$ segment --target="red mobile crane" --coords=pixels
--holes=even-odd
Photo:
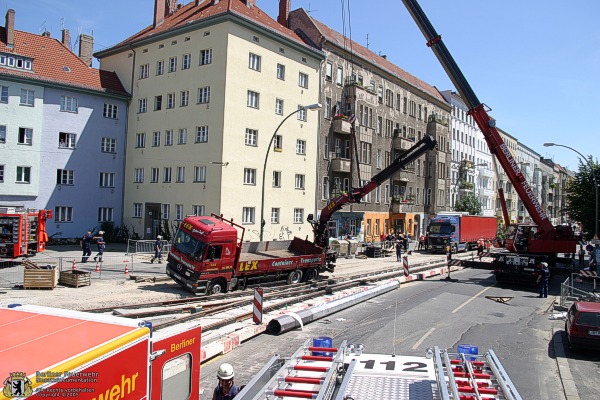
[[[535,265],[540,261],[545,260],[554,268],[558,253],[574,253],[579,239],[568,226],[553,226],[537,199],[531,187],[525,178],[512,154],[496,128],[496,121],[488,115],[485,104],[480,102],[446,47],[416,0],[403,0],[404,4],[427,40],[427,46],[431,48],[469,109],[468,114],[472,116],[482,133],[491,152],[503,168],[535,224],[525,224],[508,227],[504,247],[512,253],[521,253],[517,255],[500,255],[496,260],[496,278],[500,281],[536,281]]]

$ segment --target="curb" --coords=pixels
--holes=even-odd
[[[554,328],[552,330],[553,344],[555,356],[564,393],[567,400],[580,400],[580,398],[570,370],[569,364],[564,349],[564,343],[562,337],[562,330]]]

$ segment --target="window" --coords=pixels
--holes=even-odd
[[[383,134],[382,133],[382,127],[383,123],[382,118],[383,117],[379,116],[377,118],[376,133],[379,135]]]
[[[376,168],[382,168],[382,151],[381,149],[377,149],[376,162]]]
[[[61,169],[57,169],[57,177],[56,184],[59,185],[73,185],[74,183],[74,171],[72,170]]]
[[[277,135],[275,136],[274,145],[274,151],[282,152],[282,142],[283,138],[282,135]]]
[[[179,145],[186,144],[187,140],[187,129],[185,128],[181,128],[180,130],[179,128],[178,143]]]
[[[163,182],[166,183],[170,183],[172,180],[172,168],[170,167],[164,167],[163,172]]]
[[[196,132],[195,143],[204,143],[208,142],[209,133],[208,126],[200,126],[196,127]]]
[[[243,207],[242,214],[242,223],[245,224],[254,224],[255,218],[255,208],[253,207]]]
[[[159,96],[155,96],[154,106],[154,110],[157,111],[162,109],[162,95],[157,95]]]
[[[279,188],[281,187],[281,178],[282,174],[281,171],[273,171],[272,183],[272,187]]]
[[[361,157],[360,162],[366,164],[370,164],[371,162],[371,143],[361,142]]]
[[[74,97],[66,96],[61,96],[60,107],[60,111],[68,112],[72,112],[76,113],[78,110],[78,99]]]
[[[148,78],[149,72],[149,64],[142,64],[144,65],[140,65],[139,74],[139,79],[143,79]]]
[[[392,90],[388,89],[386,89],[386,105],[390,107],[393,107],[393,104],[394,98]]]
[[[324,200],[329,198],[330,188],[330,182],[329,177],[325,176],[324,178],[323,176],[322,186],[322,190],[321,199]]]
[[[306,121],[307,119],[307,111],[303,106],[299,105],[298,108],[297,119],[301,121]]]
[[[331,62],[327,62],[326,64],[325,77],[326,81],[332,82],[332,64]]]
[[[160,168],[155,167],[151,168],[151,178],[150,183],[158,183],[159,179],[159,169]]]
[[[271,211],[271,224],[279,224],[280,217],[280,209],[278,208],[272,208]]]
[[[137,133],[136,136],[136,148],[144,148],[145,146],[145,133]]]
[[[281,64],[277,64],[277,79],[284,80],[285,78],[285,66]]]
[[[246,128],[245,139],[245,145],[250,146],[257,146],[257,142],[258,130]]]
[[[325,102],[324,117],[328,119],[329,118],[331,118],[331,109],[332,101],[330,97],[326,97]]]
[[[205,49],[200,51],[200,55],[199,64],[200,66],[210,64],[212,63],[212,49]]]
[[[108,103],[104,103],[103,117],[107,118],[116,119],[117,119],[117,115],[118,107],[117,105],[110,104]]]
[[[205,215],[205,206],[203,205],[192,205],[192,214],[196,216],[200,216]]]
[[[165,133],[165,146],[172,146],[173,142],[173,130],[166,130]]]
[[[308,88],[308,75],[304,73],[300,72],[299,74],[299,78],[298,85],[303,88]]]
[[[296,148],[296,153],[300,155],[305,155],[306,153],[306,141],[298,139],[297,141]]]
[[[190,68],[191,64],[191,54],[184,54],[182,60],[182,70],[185,70]]]
[[[17,166],[17,170],[16,181],[18,183],[30,183],[31,167],[27,166]]]
[[[100,182],[99,186],[101,187],[110,188],[114,188],[115,186],[115,173],[104,172],[100,172]]]
[[[169,73],[174,72],[176,71],[177,67],[177,57],[171,57],[169,60]]]
[[[255,185],[256,183],[256,169],[246,168],[244,168],[244,178],[243,183],[246,185]]]
[[[339,66],[338,65],[336,79],[336,84],[340,86],[342,85],[343,81],[343,67]]]
[[[31,128],[19,128],[18,140],[18,144],[31,145],[32,145],[32,141],[33,131]]]
[[[184,183],[185,181],[185,167],[183,166],[178,166],[176,170],[177,173],[176,178],[176,182],[180,183]]]
[[[0,125],[0,143],[6,143],[6,133],[7,129],[5,125]]]
[[[378,101],[379,103],[383,103],[383,86],[379,85],[377,89],[377,93]]]
[[[168,220],[170,215],[170,205],[168,204],[162,204],[161,207],[161,218],[164,220]]]
[[[295,177],[295,189],[304,189],[305,187],[305,175],[301,174],[296,174]]]
[[[134,183],[143,183],[144,179],[144,169],[142,168],[135,168],[134,173]]]
[[[159,147],[160,145],[160,140],[161,132],[159,131],[153,133],[152,147]]]
[[[284,101],[285,100],[277,98],[276,100],[275,109],[275,113],[278,115],[283,115],[283,111]]]
[[[101,143],[101,152],[110,153],[116,153],[116,140],[115,138],[111,138],[103,137]]]
[[[206,166],[195,166],[194,169],[194,182],[198,183],[201,182],[206,182]]]
[[[171,109],[175,107],[175,93],[171,93],[167,94],[167,109]]]
[[[324,137],[324,145],[323,149],[324,155],[324,159],[329,159],[329,139],[328,137]]]
[[[8,103],[8,86],[0,86],[0,103]]]
[[[143,204],[141,203],[134,203],[133,206],[133,218],[142,218],[143,214]]]
[[[304,218],[303,217],[304,210],[300,208],[295,208],[294,211],[294,223],[302,223]]]
[[[189,91],[187,90],[185,91],[181,91],[180,94],[180,107],[183,107],[188,106],[189,100]]]
[[[247,93],[247,106],[253,108],[259,108],[259,100],[260,94],[256,92],[248,90]]]
[[[138,113],[143,113],[147,112],[147,99],[145,98],[141,98],[143,99],[138,99]]]
[[[72,222],[73,211],[73,207],[63,206],[56,206],[54,212],[54,221],[57,222]]]
[[[197,103],[200,104],[205,104],[210,102],[210,87],[204,87],[198,89],[198,94]]]
[[[76,134],[69,133],[63,132],[59,132],[59,142],[58,144],[59,148],[69,148],[73,149],[75,148],[76,138]]]
[[[261,67],[261,56],[251,53],[249,53],[249,63],[248,65],[249,69],[255,70],[256,71],[260,71]]]
[[[176,204],[175,207],[175,219],[176,221],[180,221],[183,220],[183,205],[181,204]]]
[[[156,75],[163,75],[164,73],[164,60],[158,60],[156,66]]]
[[[21,89],[20,101],[20,105],[33,106],[34,106],[34,92],[33,90]]]

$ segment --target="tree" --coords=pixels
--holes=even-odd
[[[596,198],[594,174],[595,172],[596,180],[600,179],[600,164],[594,162],[591,156],[585,163],[580,158],[579,170],[573,179],[568,181],[566,192],[566,197],[567,203],[564,209],[571,219],[582,223],[583,231],[588,233],[588,240],[592,237],[595,230],[596,206]]]
[[[470,192],[466,196],[462,196],[455,204],[455,211],[460,212],[469,212],[470,215],[482,215],[482,207],[481,203],[474,193]]]

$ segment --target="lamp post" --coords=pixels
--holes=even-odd
[[[590,172],[591,172],[595,188],[595,221],[594,227],[595,227],[594,237],[597,238],[598,236],[598,184],[596,176],[594,167],[590,162],[588,158],[586,158],[583,154],[571,147],[565,145],[553,143],[544,143],[543,146],[548,147],[554,146],[563,147],[569,149],[577,153],[581,158],[583,160],[587,163],[590,168]]]
[[[264,227],[265,226],[264,213],[265,186],[266,169],[269,153],[274,140],[279,130],[285,121],[294,115],[301,111],[318,109],[323,106],[319,103],[309,105],[300,107],[296,110],[287,115],[280,123],[277,127],[272,136],[267,149],[265,157],[262,178],[261,204],[260,221],[260,241],[263,241]]]

